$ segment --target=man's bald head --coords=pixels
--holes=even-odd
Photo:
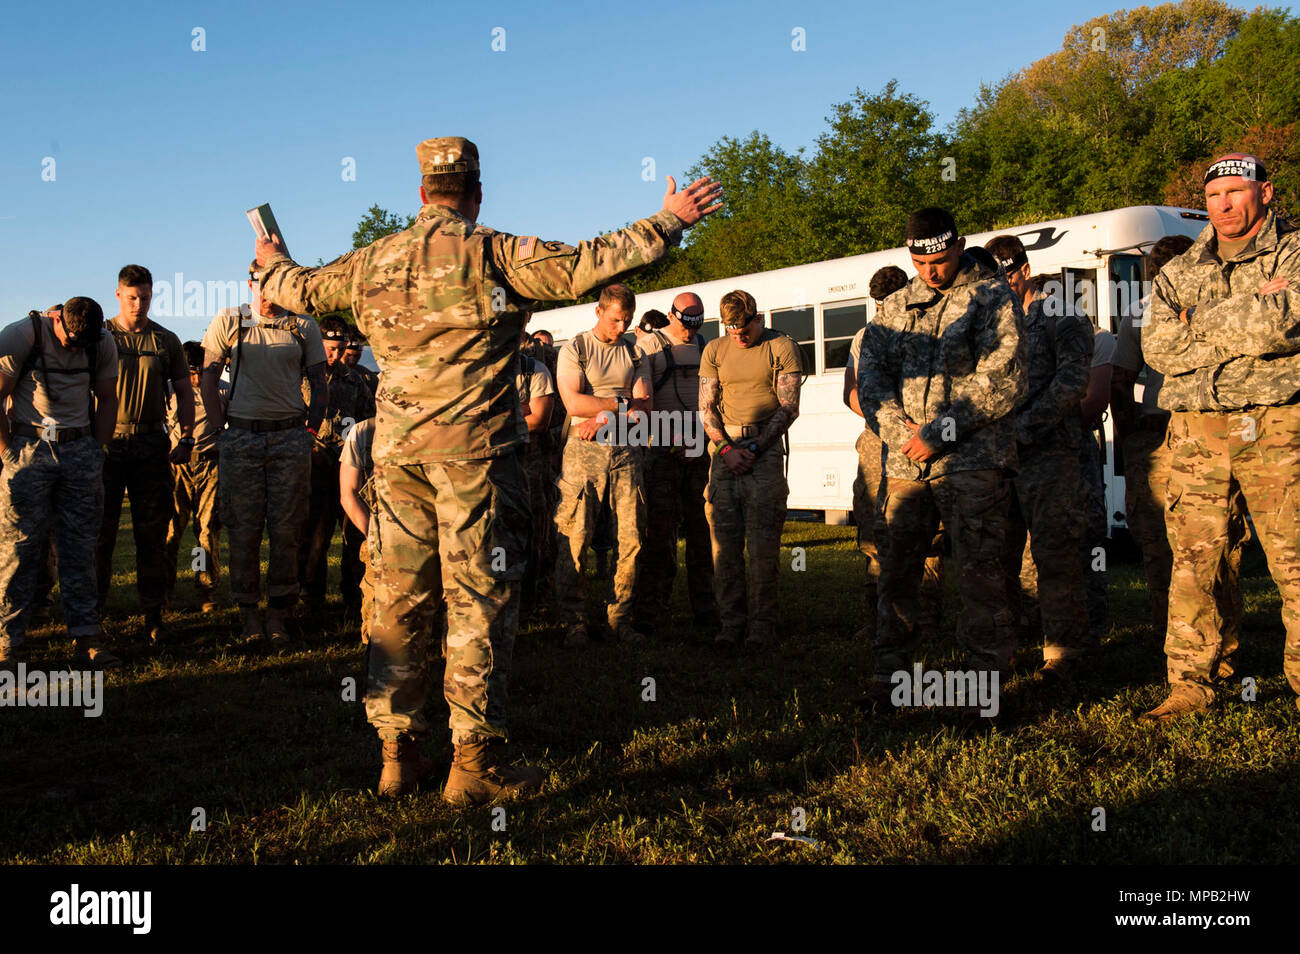
[[[1273,197],[1273,188],[1267,177],[1265,166],[1256,156],[1247,153],[1236,152],[1223,155],[1210,164],[1204,175],[1206,206],[1217,237],[1235,242],[1255,235],[1262,225]]]
[[[673,334],[679,338],[685,337],[688,341],[690,336],[701,327],[704,319],[704,313],[703,302],[699,296],[693,293],[683,292],[674,298],[669,314],[670,328]]]

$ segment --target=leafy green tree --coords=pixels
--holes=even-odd
[[[359,249],[367,246],[380,238],[411,227],[415,221],[415,215],[402,216],[384,209],[376,205],[372,205],[359,222],[352,236],[353,249]]]

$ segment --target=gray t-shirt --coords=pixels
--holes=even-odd
[[[30,318],[25,317],[0,330],[0,371],[17,381],[11,397],[8,415],[12,421],[40,427],[50,420],[59,428],[76,428],[90,426],[90,389],[87,354],[79,350],[74,352],[60,345],[55,335],[50,317],[40,316],[41,335],[48,381],[38,357],[34,356],[35,332]],[[118,353],[113,337],[105,330],[100,338],[95,373],[98,382],[115,380],[118,375]],[[24,374],[25,363],[30,369]]]
[[[238,311],[228,310],[214,317],[203,339],[204,351],[231,358],[231,379],[234,392],[228,410],[229,416],[254,420],[281,421],[305,413],[302,384],[305,369],[325,361],[322,338],[316,321],[286,312],[271,320],[252,313],[248,306],[241,306]]]
[[[1115,353],[1112,363],[1116,366],[1137,374],[1145,369],[1144,375],[1140,379],[1143,387],[1141,413],[1157,415],[1168,414],[1158,406],[1158,397],[1165,376],[1145,363],[1141,345],[1141,328],[1148,314],[1149,298],[1143,299],[1141,311],[1143,322],[1135,322],[1131,316],[1123,318],[1117,338]]]

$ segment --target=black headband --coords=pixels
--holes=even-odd
[[[924,255],[937,254],[945,251],[955,243],[957,239],[955,230],[950,229],[936,236],[906,238],[906,244],[910,251]]]
[[[1253,159],[1233,158],[1226,158],[1217,161],[1209,166],[1205,173],[1203,184],[1207,184],[1215,178],[1235,176],[1258,182],[1268,182],[1268,175],[1263,164]]]
[[[348,335],[345,331],[328,330],[330,331],[322,331],[322,338],[325,340],[329,340],[333,341],[338,340],[346,341],[350,339]]]
[[[998,262],[1006,272],[1010,272],[1028,264],[1027,254],[1023,251],[1019,251],[1009,259],[998,258]]]

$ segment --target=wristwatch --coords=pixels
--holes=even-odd
[[[194,437],[190,436],[182,436],[178,442],[181,445],[192,447],[195,445],[196,441]]]

